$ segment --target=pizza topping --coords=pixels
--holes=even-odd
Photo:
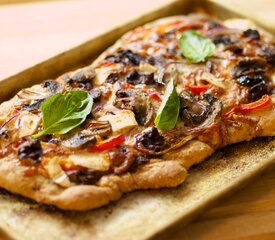
[[[213,43],[217,45],[219,44],[228,45],[232,43],[230,38],[227,36],[220,34],[222,35],[218,35],[214,36],[213,41]]]
[[[149,98],[148,94],[142,91],[133,89],[134,90],[121,90],[121,89],[116,92],[116,98],[114,101],[114,106],[120,109],[125,109],[133,111],[135,115],[135,118],[139,125],[146,126],[151,120],[153,116],[153,112],[152,105]]]
[[[137,72],[139,71],[134,70],[134,71],[129,73],[125,78],[125,81],[128,83],[133,84],[131,85],[144,84],[149,85],[154,83],[154,73],[146,73],[148,74],[142,73]]]
[[[89,95],[92,97],[94,102],[98,102],[100,99],[102,95],[102,90],[101,92],[100,88],[93,88],[93,89],[89,91]]]
[[[127,130],[129,130],[138,125],[137,120],[136,122],[135,116],[133,112],[129,110],[120,110],[122,111],[117,111],[113,114],[106,114],[98,119],[102,121],[107,121],[110,123],[113,133],[117,134]]]
[[[72,74],[72,75],[68,80],[68,82],[72,82],[76,81],[74,82],[84,83],[91,82],[95,76],[95,72],[92,68],[88,67],[87,67],[85,68],[84,68],[80,70],[79,70]]]
[[[46,80],[45,82],[44,80],[43,87],[49,89],[47,90],[53,94],[55,94],[59,92],[62,92],[64,88],[64,84],[62,84],[62,83],[55,80]]]
[[[192,96],[189,91],[184,90],[179,96],[181,105],[180,114],[179,116],[184,123],[185,127],[185,133],[194,133],[203,130],[204,128],[212,126],[215,122],[221,111],[221,103],[215,98],[212,95],[206,94],[202,97],[204,98],[199,98],[199,96]]]
[[[128,147],[123,147],[119,148],[115,148],[113,151],[109,152],[109,156],[110,160],[113,164],[114,168],[113,170],[115,174],[121,174],[127,171],[135,161],[135,157],[132,149]]]
[[[111,164],[107,153],[102,152],[92,153],[85,151],[79,151],[69,156],[69,160],[76,166],[79,166],[96,170],[105,171],[109,170]]]
[[[42,99],[38,100],[34,100],[29,103],[24,104],[22,108],[22,110],[31,111],[39,110],[42,104],[45,99]]]
[[[194,85],[189,85],[189,84],[185,86],[194,94],[200,94],[204,92],[210,88],[212,86],[208,84],[206,85],[202,85],[198,86]]]
[[[260,35],[258,31],[254,29],[247,29],[247,30],[243,32],[243,36],[246,38],[250,39],[251,40],[260,40]]]
[[[93,99],[84,91],[79,90],[77,91],[71,91],[67,92],[63,95],[58,93],[49,98],[43,102],[41,109],[43,115],[42,119],[43,123],[43,130],[33,137],[39,137],[45,134],[51,134],[55,133],[64,134],[68,132],[84,122],[88,114],[90,114],[93,103]]]
[[[84,169],[76,170],[71,170],[66,172],[67,176],[68,176],[70,181],[77,184],[92,185],[96,183],[102,176],[106,174],[107,173],[103,171],[99,171],[85,168]]]
[[[161,136],[157,128],[153,126],[153,127],[148,128],[141,134],[139,134],[137,135],[135,140],[136,140],[135,144],[138,150],[144,150],[142,149],[148,150],[152,152],[159,152],[165,149],[170,146],[166,143],[164,136],[163,138],[162,134]]]
[[[179,43],[180,48],[183,55],[185,57],[190,61],[194,63],[204,62],[206,58],[207,58],[213,55],[215,51],[215,46],[213,42],[209,39],[204,37],[195,31],[189,30],[190,31],[185,31],[181,36]]]
[[[61,142],[61,144],[65,147],[72,149],[77,149],[85,147],[92,144],[96,142],[95,133],[89,129],[85,129],[80,132],[76,132],[75,134],[69,134],[69,136],[65,136],[65,137]]]
[[[171,79],[167,86],[167,87],[164,94],[163,100],[158,110],[157,115],[154,122],[157,128],[163,130],[168,130],[174,128],[177,122],[179,114],[180,104],[179,98],[177,94],[176,89],[173,82],[173,79]]]
[[[88,149],[89,152],[101,152],[112,149],[113,148],[125,142],[125,136],[121,134],[121,135],[116,136],[105,141],[101,143],[95,145],[89,148]]]
[[[226,117],[230,117],[233,113],[238,112],[242,113],[243,114],[248,114],[256,110],[262,109],[263,108],[267,106],[271,103],[271,97],[268,95],[263,95],[262,98],[257,101],[251,103],[245,104],[241,104],[240,106],[234,107],[226,112],[224,115]]]
[[[264,46],[260,49],[259,54],[260,55],[265,58],[268,63],[274,66],[275,62],[275,47],[273,46]]]
[[[33,161],[35,163],[40,163],[42,154],[42,149],[40,141],[36,139],[30,139],[32,140],[28,140],[19,145],[17,153],[18,157],[20,160],[25,159],[29,159]]]
[[[116,63],[122,63],[126,64],[139,65],[140,63],[144,58],[141,56],[135,53],[131,50],[121,50],[119,51],[113,55],[107,56],[105,59],[105,60]]]
[[[265,94],[267,94],[268,90],[267,81],[267,77],[265,76],[266,66],[265,61],[257,58],[246,58],[246,59],[239,61],[235,67],[233,69],[233,77],[236,78],[238,84],[242,85],[240,86],[245,86],[249,88],[248,93],[249,91],[249,101],[254,101],[260,98]]]
[[[119,74],[117,73],[110,73],[110,76],[109,74],[106,80],[107,83],[109,83],[113,84],[119,80]]]

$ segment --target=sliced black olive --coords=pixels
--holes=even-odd
[[[141,135],[137,135],[136,138],[136,144],[141,145],[145,148],[150,151],[157,152],[159,152],[167,148],[168,146],[168,145],[165,140],[165,138],[161,135],[159,133],[156,127],[153,126],[145,130]]]
[[[261,74],[265,72],[266,68],[266,63],[263,59],[257,58],[245,58],[237,63],[235,67],[233,68],[232,75],[233,78],[237,78],[244,75],[255,74]]]
[[[17,153],[19,159],[29,159],[33,161],[35,163],[40,163],[42,154],[42,149],[40,141],[36,139],[30,139],[32,140],[28,140],[19,145]]]
[[[260,40],[260,35],[258,31],[254,29],[247,29],[247,30],[243,32],[243,36],[246,38],[250,39],[251,40]]]
[[[145,73],[140,73],[136,71],[134,71],[130,73],[125,77],[125,81],[133,85],[142,84],[147,84],[147,85],[155,83],[154,82],[154,73],[144,74]]]
[[[105,59],[111,62],[118,63],[123,63],[128,64],[130,63],[134,65],[139,65],[142,60],[144,60],[145,59],[141,56],[137,54],[130,50],[121,50],[119,51],[113,55],[107,56]]]
[[[214,44],[218,45],[219,44],[228,45],[232,43],[230,38],[226,36],[222,35],[218,35],[214,37],[213,40]]]
[[[117,73],[112,73],[107,77],[106,82],[109,83],[113,84],[119,80],[119,74]]]
[[[102,176],[106,174],[106,172],[93,170],[92,169],[88,169],[84,168],[86,169],[76,170],[71,170],[66,172],[67,176],[68,176],[70,181],[77,184],[92,185],[96,183]]]
[[[250,86],[249,93],[249,101],[252,102],[253,102],[261,98],[263,95],[268,94],[268,87],[265,81],[262,81],[256,84],[251,87]]]
[[[254,86],[254,85],[266,80],[266,77],[264,75],[258,74],[254,74],[256,75],[245,75],[241,76],[238,78],[237,79],[237,83],[238,83],[243,86]]]

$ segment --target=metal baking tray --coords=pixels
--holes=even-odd
[[[181,228],[207,209],[242,187],[264,171],[275,164],[275,140],[271,138],[261,138],[250,142],[237,144],[223,149],[219,151],[202,163],[191,168],[190,175],[185,183],[175,188],[155,190],[139,191],[127,194],[120,200],[99,209],[83,212],[63,211],[53,207],[38,204],[30,200],[10,193],[4,190],[0,190],[0,229],[12,239],[32,239],[47,240],[56,239],[63,240],[86,239],[101,240],[110,239],[114,240],[155,239],[166,238],[172,230]],[[184,14],[195,11],[205,11],[222,19],[230,17],[240,17],[241,14],[225,7],[214,0],[210,1],[196,2],[190,0],[180,1],[171,0],[169,4],[162,6],[154,11],[139,18],[115,29],[70,50],[0,82],[0,101],[7,99],[20,89],[49,78],[54,77],[66,71],[91,62],[98,54],[109,46],[125,32],[137,26],[158,18],[178,14]]]

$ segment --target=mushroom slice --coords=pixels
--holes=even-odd
[[[129,110],[123,110],[113,113],[116,115],[110,114],[102,116],[99,120],[104,121],[109,121],[112,127],[112,131],[115,133],[120,133],[124,131],[128,130],[138,125],[137,120],[136,122],[135,116],[133,112]]]
[[[110,166],[111,166],[108,154],[106,153],[91,153],[84,151],[70,155],[69,158],[69,160],[73,162],[76,165],[101,171],[105,171],[109,170]]]

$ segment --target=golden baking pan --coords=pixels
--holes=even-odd
[[[33,239],[46,240],[56,239],[61,240],[84,240],[89,239],[98,240],[113,239],[111,240],[158,239],[165,238],[174,229],[182,227],[211,206],[243,186],[264,171],[271,168],[275,163],[275,140],[271,138],[261,138],[250,142],[238,144],[220,150],[207,160],[191,169],[190,174],[186,182],[177,188],[156,190],[138,191],[127,194],[119,201],[99,209],[83,212],[63,211],[56,208],[38,204],[25,198],[0,190],[0,227],[11,239],[24,239],[29,240]],[[29,86],[36,82],[55,76],[65,71],[90,62],[102,51],[116,40],[122,34],[136,26],[161,17],[177,14],[184,14],[199,9],[199,11],[207,11],[220,18],[239,17],[242,13],[233,11],[214,0],[200,2],[171,0],[168,4],[161,6],[154,11],[102,35],[83,44],[67,52],[46,61],[0,82],[0,95],[1,101],[8,98],[21,88]]]

